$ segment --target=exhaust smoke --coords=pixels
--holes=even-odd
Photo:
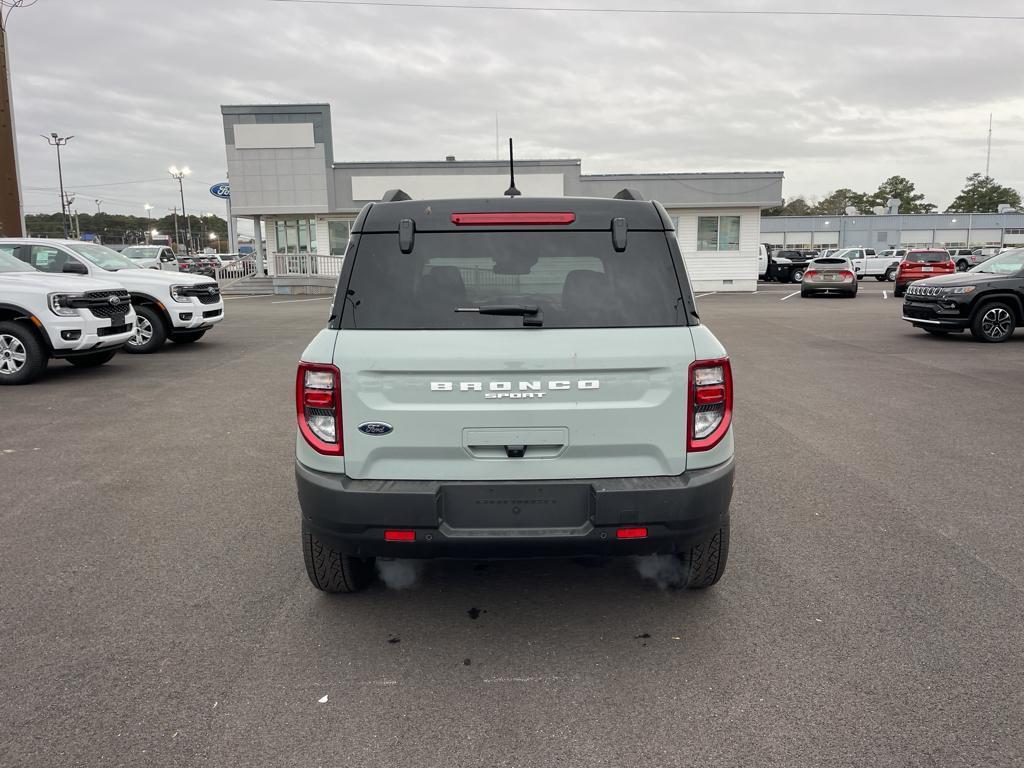
[[[678,557],[671,555],[650,555],[633,557],[633,563],[638,573],[642,578],[652,581],[662,590],[679,589],[684,588],[688,580],[688,569]]]
[[[400,590],[412,588],[419,582],[424,570],[424,562],[420,560],[380,559],[376,561],[377,572],[381,580],[389,589]]]

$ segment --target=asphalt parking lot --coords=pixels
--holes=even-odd
[[[757,295],[712,294],[698,299],[702,315],[731,352],[737,387],[738,480],[733,508],[733,547],[724,581],[704,594],[666,591],[640,577],[632,562],[430,563],[412,588],[329,598],[309,586],[301,563],[293,476],[293,381],[298,354],[325,319],[329,300],[230,299],[225,322],[199,343],[146,357],[120,356],[102,369],[78,370],[59,362],[39,384],[0,391],[0,764],[7,766],[209,765],[214,766],[1015,766],[1024,761],[1024,472],[1024,331],[1004,345],[978,345],[965,336],[935,339],[903,323],[889,284],[867,281],[857,300],[785,298],[795,287],[770,285]]]

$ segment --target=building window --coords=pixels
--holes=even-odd
[[[350,235],[351,222],[347,220],[328,220],[329,248],[331,255],[344,255]]]
[[[699,216],[698,221],[698,239],[697,250],[702,251],[734,251],[739,250],[740,227],[740,216]]]
[[[680,216],[672,216],[670,217],[673,227],[674,231],[678,233],[679,227],[679,222]]]
[[[316,227],[314,219],[299,219],[297,220],[279,220],[275,221],[276,253],[294,254],[316,253]]]

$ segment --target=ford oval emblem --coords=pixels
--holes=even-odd
[[[389,434],[393,431],[392,425],[384,422],[366,422],[358,425],[357,429],[364,434],[372,436],[381,436]]]

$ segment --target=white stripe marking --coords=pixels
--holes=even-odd
[[[781,299],[779,300],[781,301],[785,301],[799,294],[800,292],[799,290],[788,295]]]
[[[272,304],[295,303],[307,302],[314,301],[333,300],[334,296],[324,296],[326,297],[321,297],[306,299],[291,300],[275,301],[271,302]]]
[[[717,292],[710,292],[704,294],[696,295],[695,298],[702,298],[708,296],[716,295]]]
[[[883,299],[887,299],[888,298],[887,293],[888,292],[884,290],[883,289],[882,294]]]

